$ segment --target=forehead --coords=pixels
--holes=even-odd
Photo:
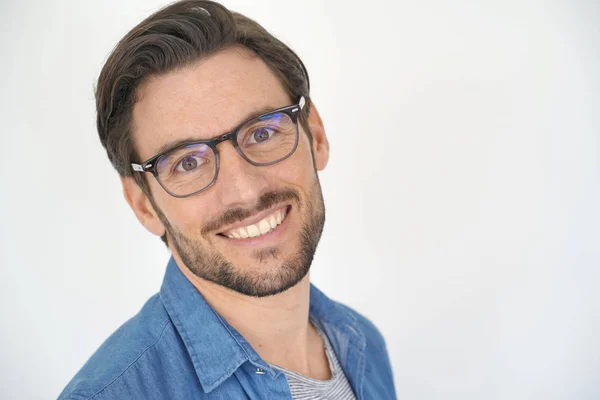
[[[277,108],[290,104],[290,99],[277,77],[261,59],[246,49],[236,47],[221,51],[192,65],[158,76],[151,76],[139,86],[136,94],[137,100],[133,108],[132,135],[137,149],[142,161],[154,155],[162,147],[169,143],[184,139],[206,139],[232,130],[243,120],[267,108]]]

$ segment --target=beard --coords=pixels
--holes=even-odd
[[[325,221],[325,207],[318,175],[316,173],[307,201],[303,203],[297,190],[288,189],[266,193],[260,197],[256,210],[231,209],[226,211],[221,218],[205,225],[201,231],[203,236],[212,234],[217,228],[237,222],[283,202],[292,200],[294,208],[299,214],[301,222],[301,228],[294,247],[296,252],[283,259],[281,251],[277,246],[253,251],[251,259],[260,264],[271,262],[273,266],[256,270],[247,268],[243,265],[236,265],[227,259],[222,253],[194,238],[184,234],[172,226],[162,211],[151,201],[159,217],[170,237],[169,241],[177,252],[183,262],[193,274],[202,279],[207,280],[241,294],[259,298],[278,294],[296,285],[308,274],[321,236]]]

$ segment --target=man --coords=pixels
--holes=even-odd
[[[149,300],[139,314],[120,327],[87,362],[59,396],[66,399],[395,399],[392,371],[383,337],[369,320],[348,307],[331,300],[309,282],[309,269],[324,225],[325,209],[317,173],[327,165],[329,148],[321,118],[310,98],[308,75],[303,63],[290,49],[251,20],[210,1],[182,1],[162,9],[139,24],[120,41],[103,68],[97,84],[97,126],[101,141],[121,178],[125,198],[141,223],[152,233],[162,238],[172,252],[160,292]]]

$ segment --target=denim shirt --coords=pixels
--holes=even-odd
[[[200,293],[183,274],[171,256],[159,294],[150,298],[139,313],[114,332],[91,357],[60,394],[59,399],[211,399],[292,399],[286,377],[282,372],[269,366],[237,331],[209,305]],[[391,367],[384,339],[375,326],[366,318],[345,305],[331,300],[311,283],[309,316],[327,336],[358,400],[385,400],[396,398]]]

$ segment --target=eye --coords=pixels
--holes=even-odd
[[[249,136],[246,145],[256,144],[267,141],[275,134],[275,130],[269,127],[263,127],[265,126],[256,128]]]
[[[175,167],[175,171],[181,173],[189,172],[193,171],[202,165],[205,161],[203,158],[196,155],[186,155],[177,163]]]

